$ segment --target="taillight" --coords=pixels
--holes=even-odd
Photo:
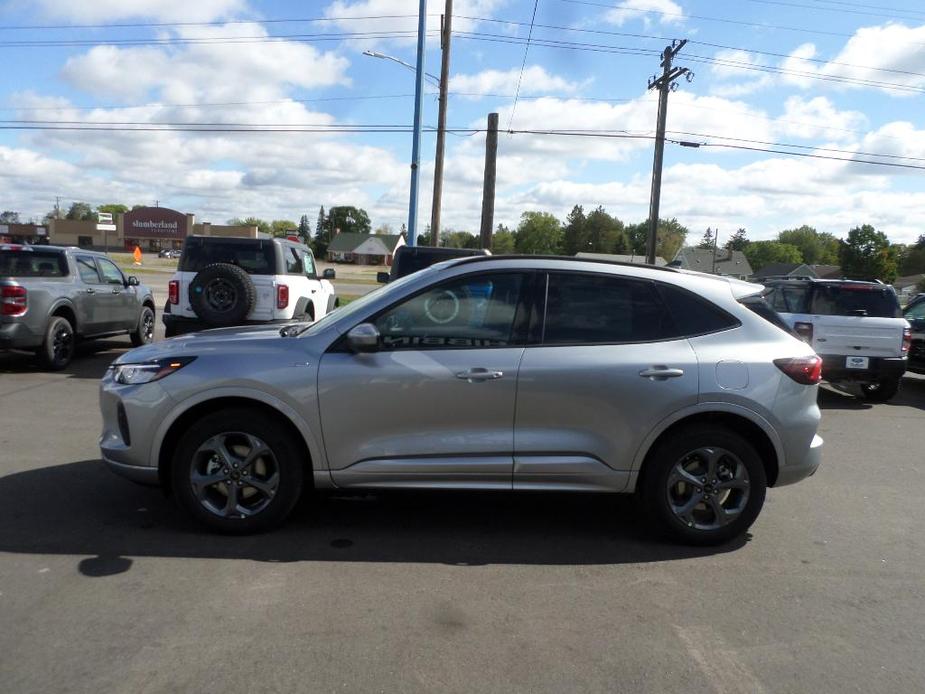
[[[778,359],[773,361],[777,367],[793,380],[800,384],[809,385],[814,385],[820,383],[822,376],[822,359],[816,355],[810,357]]]
[[[277,309],[284,309],[288,307],[289,303],[289,289],[288,285],[281,284],[277,286]]]
[[[809,344],[811,344],[813,339],[813,324],[808,322],[796,322],[794,325],[794,332],[803,340]]]
[[[179,304],[179,281],[175,280],[171,280],[168,284],[168,303],[175,305]]]
[[[912,339],[912,331],[910,327],[906,327],[903,332],[902,349],[902,354],[907,354],[910,350]]]
[[[25,287],[19,286],[4,286],[0,292],[0,314],[10,316],[15,316],[24,314],[27,309],[27,291]]]

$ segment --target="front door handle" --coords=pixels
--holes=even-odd
[[[657,365],[647,369],[643,370],[639,372],[639,377],[648,378],[651,380],[665,380],[669,378],[677,378],[683,376],[684,372],[682,369],[675,368],[671,368],[661,365]]]
[[[95,289],[91,288],[88,288],[84,291],[88,294],[93,294],[95,293]]]
[[[119,289],[112,289],[112,294],[117,295],[121,293],[121,290]]]
[[[476,367],[465,371],[457,373],[456,377],[460,379],[465,380],[471,383],[499,379],[503,377],[503,372],[499,370],[491,370],[480,367]]]

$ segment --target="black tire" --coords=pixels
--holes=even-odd
[[[672,540],[689,545],[713,545],[725,543],[743,534],[759,515],[765,499],[767,483],[764,465],[756,451],[743,437],[723,427],[706,426],[685,428],[671,434],[660,442],[647,460],[642,482],[641,497],[658,530]],[[701,486],[696,487],[675,474],[676,466],[681,465],[691,470],[706,469],[707,462],[699,453],[705,449],[725,453],[717,458],[715,479],[701,476],[701,472],[689,473],[696,483],[699,479]],[[680,509],[697,501],[697,496],[701,499],[686,516],[686,521],[675,511],[680,507],[671,501],[681,502]],[[728,520],[719,520],[714,503],[736,513]],[[729,489],[734,482],[739,488]],[[734,468],[734,477],[728,477]],[[679,480],[672,486],[671,480]]]
[[[131,344],[136,347],[151,343],[154,339],[155,321],[155,315],[154,310],[145,304],[141,309],[136,327],[130,334]]]
[[[76,337],[73,326],[67,319],[61,316],[53,316],[48,322],[42,346],[36,352],[43,367],[48,370],[56,371],[66,368],[74,356]]]
[[[227,326],[241,324],[256,304],[256,289],[249,275],[242,268],[226,263],[214,263],[203,268],[192,280],[189,290],[189,298],[192,309],[202,321],[218,326]]]
[[[172,488],[180,505],[195,519],[216,531],[232,534],[244,534],[268,530],[282,523],[299,500],[303,486],[303,454],[300,447],[286,428],[261,412],[242,408],[236,408],[213,412],[194,423],[181,438],[174,452],[171,471]],[[237,459],[238,469],[219,461],[215,454],[209,455],[212,440],[221,440]],[[265,455],[251,464],[249,473],[245,474],[244,457],[255,450],[245,436],[264,444],[270,455]],[[261,492],[247,483],[260,481],[264,486],[271,485],[274,471],[278,478],[273,493]],[[193,476],[196,472],[207,476],[198,491],[194,488]],[[230,503],[228,480],[238,487],[234,505]],[[217,476],[225,479],[212,482]]]
[[[860,386],[861,394],[862,398],[867,401],[883,403],[888,401],[896,395],[900,388],[901,378],[887,378],[871,384],[864,384]]]

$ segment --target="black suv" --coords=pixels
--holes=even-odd
[[[440,262],[462,257],[485,255],[491,255],[490,251],[483,249],[465,249],[419,246],[402,246],[395,253],[390,272],[379,272],[376,279],[381,283],[387,283],[421,270]]]

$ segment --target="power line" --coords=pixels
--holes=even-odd
[[[509,128],[512,127],[518,101],[523,75],[525,68],[533,32],[538,6],[539,0],[534,0],[534,5],[530,24],[521,67],[517,82],[513,104],[509,121]]]
[[[846,14],[876,17],[890,19],[917,19],[922,15],[910,17],[896,16],[882,13],[835,7],[814,6],[793,2],[789,2],[782,0],[745,0],[748,2],[759,4],[790,7],[802,9],[809,9],[817,11],[823,11],[836,12],[842,14]],[[900,12],[908,12],[905,10],[893,10]]]
[[[385,19],[417,19],[418,14],[407,14],[403,15],[392,14],[388,15],[377,15],[329,17],[295,18],[220,20],[192,22],[147,22],[125,23],[89,24],[44,25],[10,25],[0,26],[0,31],[33,30],[72,30],[122,28],[155,28],[205,26],[219,26],[243,24],[261,24],[334,22],[376,20]]]

